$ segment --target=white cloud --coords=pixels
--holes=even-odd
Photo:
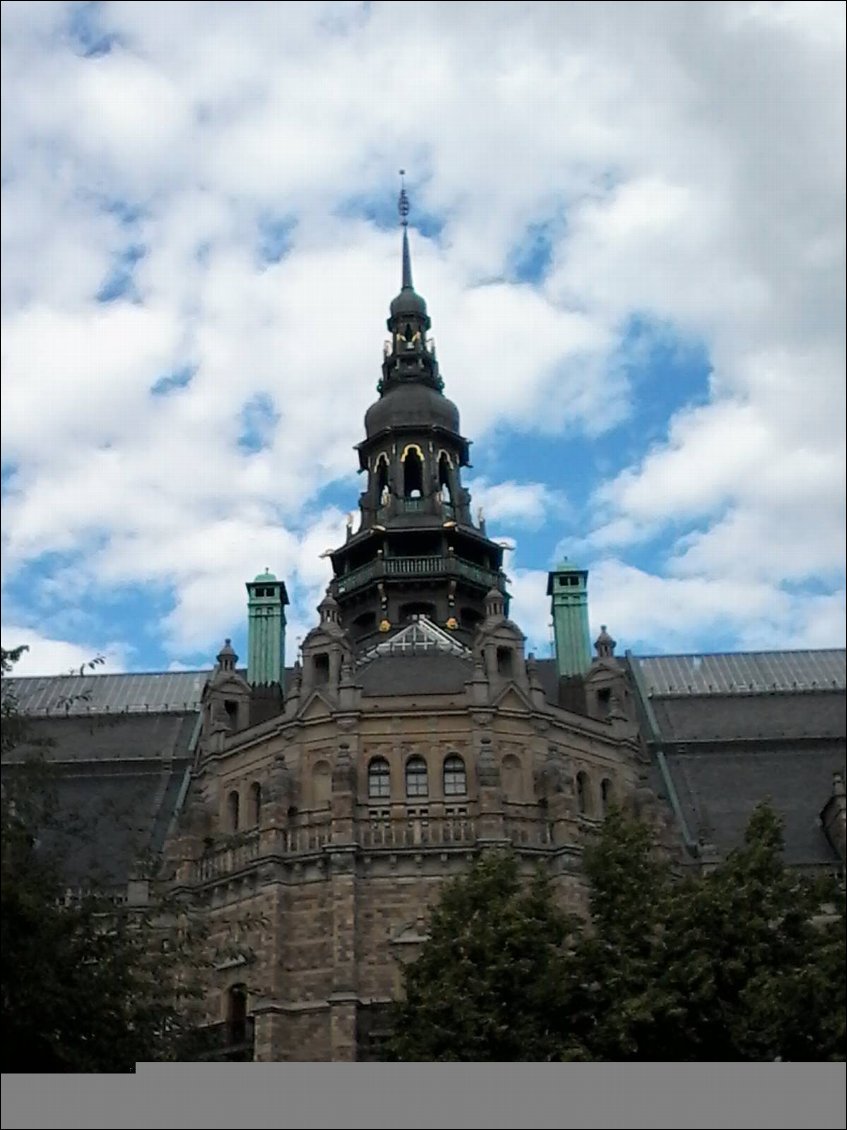
[[[5,623],[2,628],[3,646],[10,651],[22,646],[28,648],[23,653],[11,672],[15,676],[26,676],[67,674],[73,671],[79,671],[101,657],[105,661],[92,669],[102,673],[118,673],[126,669],[126,660],[131,649],[125,644],[118,642],[111,643],[102,648],[53,639],[25,627]]]
[[[398,235],[349,214],[349,201],[389,196],[398,164],[412,169],[414,217],[430,213],[444,225],[436,239],[413,235],[416,279],[428,299],[448,392],[479,447],[496,432],[597,437],[638,411],[624,375],[626,325],[637,314],[704,343],[712,369],[707,403],[679,409],[659,443],[645,440],[631,466],[597,488],[581,547],[587,560],[650,539],[671,539],[652,576],[635,571],[614,596],[603,564],[591,592],[642,639],[658,639],[665,613],[643,606],[647,589],[677,611],[689,640],[735,624],[739,641],[836,638],[826,621],[843,588],[844,504],[844,195],[843,7],[830,4],[452,4],[447,22],[439,5],[404,6],[400,43],[395,5],[120,2],[88,11],[102,33],[117,36],[111,53],[87,58],[69,35],[68,4],[3,4],[3,450],[16,469],[4,496],[4,585],[39,563],[56,578],[48,553],[74,559],[70,603],[123,584],[149,584],[172,591],[174,607],[157,631],[169,657],[210,651],[243,619],[243,581],[267,563],[290,584],[292,639],[309,626],[328,571],[319,553],[344,536],[339,512],[315,513],[320,488],[341,479],[354,506],[354,445],[377,380],[386,306],[398,283]],[[477,481],[474,499],[498,525],[555,533],[564,515],[556,467],[546,483],[521,483],[518,467],[507,482]],[[545,640],[544,564],[522,558],[513,612],[525,630]],[[538,285],[510,280],[510,265],[532,224],[547,225],[552,264]],[[261,396],[273,407],[258,452],[239,446],[244,406]],[[128,296],[103,304],[95,295],[130,248],[137,259]],[[262,263],[258,250],[266,223],[290,223],[285,257]],[[192,379],[164,396],[149,392],[159,378],[185,370]],[[830,595],[806,595],[786,584],[821,584]],[[14,608],[21,624],[37,610]]]

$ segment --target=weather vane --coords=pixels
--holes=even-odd
[[[408,225],[408,218],[410,207],[408,196],[406,192],[404,183],[405,169],[399,171],[401,179],[401,187],[398,204],[398,210],[401,218],[401,222],[404,227]]]

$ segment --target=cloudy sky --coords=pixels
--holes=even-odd
[[[379,374],[388,303],[399,287],[398,168],[407,168],[415,282],[428,301],[447,393],[458,403],[474,459],[466,478],[494,536],[508,539],[513,614],[539,655],[551,654],[545,571],[563,554],[589,567],[592,628],[606,622],[621,645],[643,653],[844,645],[845,450],[844,315],[844,6],[840,3],[145,3],[2,3],[2,323],[3,645],[30,644],[21,672],[49,673],[104,653],[113,671],[208,665],[225,635],[245,654],[245,581],[268,565],[286,580],[291,598],[288,658],[309,626],[330,570],[321,552],[339,543],[361,487],[354,452]]]

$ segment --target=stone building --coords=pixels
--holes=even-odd
[[[383,1007],[397,994],[402,964],[417,951],[441,883],[487,847],[512,844],[528,868],[544,865],[564,906],[582,906],[581,852],[611,803],[619,800],[644,814],[692,867],[714,860],[737,843],[753,805],[768,795],[785,817],[788,859],[799,866],[838,868],[844,861],[845,659],[844,651],[764,653],[726,656],[616,657],[614,641],[604,628],[590,653],[586,572],[566,560],[548,575],[556,658],[535,659],[511,618],[502,547],[490,539],[461,479],[469,454],[455,405],[444,395],[425,301],[413,288],[407,229],[403,226],[401,291],[391,304],[378,398],[368,410],[358,458],[365,485],[345,542],[331,553],[333,576],[295,666],[284,668],[286,585],[267,570],[248,583],[248,657],[244,668],[227,640],[212,671],[87,677],[85,697],[62,705],[63,679],[16,679],[10,684],[38,730],[55,738],[64,800],[95,827],[108,800],[111,813],[85,850],[67,860],[70,884],[82,884],[96,868],[124,899],[143,901],[149,893],[141,858],[160,860],[159,878],[202,910],[221,958],[209,975],[206,1019],[221,1057],[267,1060],[355,1060],[377,1055]]]

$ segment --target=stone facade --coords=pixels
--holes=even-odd
[[[583,846],[611,800],[635,797],[643,770],[636,725],[622,714],[601,720],[575,714],[548,702],[523,651],[521,638],[500,613],[489,617],[479,631],[475,650],[447,655],[440,634],[422,620],[415,623],[416,642],[394,637],[394,652],[365,658],[307,693],[309,649],[304,647],[306,670],[295,675],[281,716],[269,722],[224,733],[213,720],[227,715],[218,698],[235,693],[230,671],[218,667],[205,698],[203,731],[192,782],[169,853],[174,889],[204,911],[212,925],[211,947],[240,951],[210,974],[207,1022],[225,1021],[232,988],[245,986],[255,1026],[255,1057],[260,1060],[353,1060],[367,1055],[377,1008],[398,995],[402,963],[413,956],[425,932],[426,915],[445,878],[462,872],[477,852],[511,843],[529,868],[542,864],[550,874],[563,905],[578,911],[584,904],[579,862]],[[449,660],[455,664],[455,689],[444,693],[367,694],[362,684],[369,665],[437,664]],[[508,675],[499,673],[496,655],[508,646],[512,657]]]

